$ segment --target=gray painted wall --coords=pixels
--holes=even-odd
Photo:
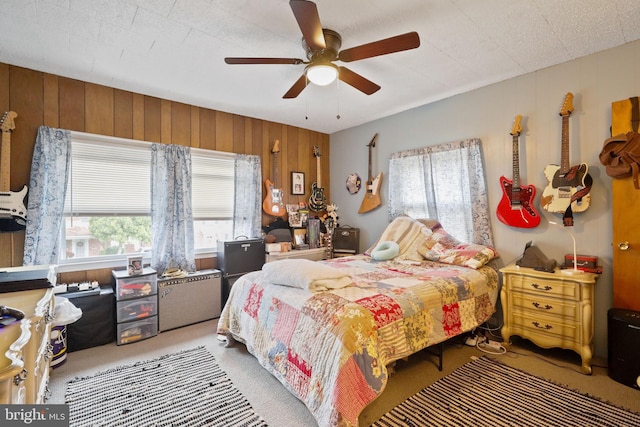
[[[609,137],[611,121],[611,102],[640,95],[640,41],[639,41],[501,82],[332,134],[330,162],[332,201],[339,206],[339,223],[361,228],[361,252],[374,243],[389,222],[386,200],[388,192],[388,165],[390,154],[397,151],[477,137],[482,140],[487,172],[490,205],[493,209],[492,224],[495,245],[505,265],[520,257],[526,243],[531,240],[549,257],[561,261],[565,254],[573,252],[570,234],[547,221],[561,221],[561,215],[544,212],[540,208],[540,196],[547,183],[543,171],[547,164],[559,164],[561,153],[561,120],[559,112],[567,92],[574,93],[574,110],[569,120],[570,164],[586,162],[593,180],[591,207],[584,212],[575,215],[575,231],[578,254],[597,255],[604,270],[596,285],[595,300],[595,355],[607,357],[607,310],[612,306],[612,279],[611,182],[598,158],[604,140]],[[522,185],[533,184],[537,189],[535,205],[543,217],[540,225],[533,229],[511,228],[501,223],[495,216],[495,209],[502,195],[499,183],[500,175],[512,179],[512,139],[510,133],[514,118],[518,114],[523,115],[523,131],[520,138],[520,175]],[[375,133],[379,134],[373,154],[373,174],[383,173],[381,192],[383,205],[375,210],[361,215],[357,213],[364,194],[364,186],[368,172],[368,144]],[[351,196],[345,188],[347,176],[354,171],[363,178],[363,189]]]

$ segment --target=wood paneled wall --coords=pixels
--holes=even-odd
[[[15,111],[18,115],[15,121],[15,129],[11,135],[11,190],[16,191],[29,182],[31,162],[38,127],[42,125],[78,131],[125,138],[261,156],[263,181],[268,178],[284,190],[284,203],[296,203],[308,200],[311,185],[316,179],[317,173],[313,147],[318,145],[325,160],[329,158],[329,135],[296,127],[209,109],[94,84],[10,65],[0,63],[0,111]],[[24,246],[24,232],[0,233],[0,267],[22,266]],[[58,280],[65,282],[91,280],[107,283],[110,279],[110,269],[63,274]],[[302,196],[291,196],[290,171],[305,172],[306,195]],[[278,177],[272,177],[272,149],[275,139],[280,140],[280,152],[278,156]],[[322,181],[327,197],[330,182],[328,161],[322,161]],[[215,258],[198,261],[199,268],[215,267]],[[263,214],[263,225],[276,219]],[[262,199],[266,192],[263,187]]]

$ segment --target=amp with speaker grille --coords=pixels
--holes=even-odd
[[[160,332],[215,318],[220,316],[222,293],[221,279],[222,275],[219,270],[205,270],[188,274],[187,276],[178,278],[158,279],[158,328]]]
[[[359,228],[347,227],[337,227],[334,232],[334,235],[332,241],[334,256],[344,256],[359,254]]]

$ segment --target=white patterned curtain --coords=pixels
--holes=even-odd
[[[416,218],[431,218],[439,220],[443,227],[461,241],[493,246],[485,173],[480,139],[468,139],[462,141],[432,146],[395,153],[391,155],[389,166],[389,213],[390,221],[401,215],[406,215]]]
[[[70,131],[41,126],[38,130],[32,161],[28,202],[23,265],[41,265],[58,264],[60,228],[64,221],[63,212],[70,164]]]
[[[152,234],[153,238],[151,266],[160,273],[164,272],[167,268],[178,268],[188,271],[195,271],[195,257],[193,219],[191,199],[191,157],[190,148],[185,146],[160,144],[152,144],[151,185],[151,204]]]
[[[235,161],[234,193],[233,234],[234,238],[244,237],[251,238],[258,238],[261,234],[261,181],[262,177],[260,156],[250,155],[237,154]]]

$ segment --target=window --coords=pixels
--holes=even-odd
[[[151,248],[151,205],[150,194],[151,156],[150,143],[73,132],[71,138],[71,165],[64,210],[65,221],[61,231],[61,248],[67,248],[60,253],[61,264],[121,257],[132,254],[149,255]],[[191,149],[192,171],[192,206],[194,219],[195,247],[196,252],[212,252],[218,239],[230,240],[233,231],[234,171],[233,155],[206,150]]]
[[[216,152],[198,149],[192,149],[192,206],[194,222],[194,240],[196,252],[216,248],[218,240],[233,240],[234,164],[233,158]]]
[[[431,146],[391,154],[389,165],[389,207],[390,221],[401,215],[407,215],[417,218],[430,218],[439,220],[443,227],[458,239],[467,242],[492,246],[492,235],[490,227],[484,167],[482,159],[481,142],[478,138]]]

